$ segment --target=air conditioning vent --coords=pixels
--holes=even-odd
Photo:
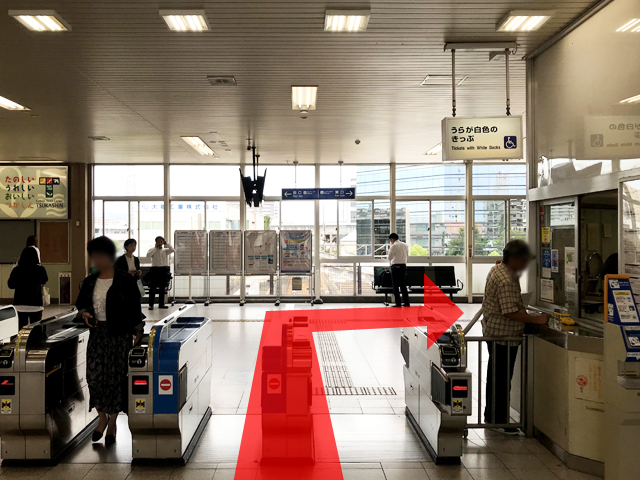
[[[212,86],[234,86],[238,84],[234,76],[208,76],[207,79]]]
[[[94,141],[108,141],[111,139],[105,136],[89,136],[88,138]]]

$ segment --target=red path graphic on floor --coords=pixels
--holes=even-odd
[[[356,330],[426,326],[429,347],[458,320],[463,313],[449,298],[425,276],[424,306],[393,308],[363,308],[284,311],[272,311],[266,313],[234,480],[320,480],[343,480],[342,472],[317,355],[312,336],[312,332]]]

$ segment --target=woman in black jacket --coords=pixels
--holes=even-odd
[[[35,248],[26,247],[22,252],[17,265],[12,271],[8,280],[8,288],[15,289],[14,300],[14,306],[18,312],[19,322],[19,328],[22,329],[27,324],[41,320],[44,308],[43,301],[42,287],[47,283],[48,279],[47,273],[44,267],[39,263],[38,253]]]
[[[94,442],[100,440],[106,428],[105,444],[109,445],[115,442],[117,416],[120,411],[126,411],[128,394],[127,376],[128,372],[128,357],[134,334],[137,342],[142,335],[143,323],[139,291],[133,276],[114,268],[116,246],[109,238],[102,236],[90,241],[87,247],[92,265],[98,272],[87,277],[83,283],[76,304],[78,316],[91,330],[87,351],[87,379],[90,396],[90,408],[95,407],[99,415],[99,422],[92,438]]]
[[[140,263],[139,258],[133,255],[137,247],[137,241],[131,237],[124,242],[125,254],[121,255],[116,261],[115,266],[116,269],[127,272],[132,275],[137,279],[141,277]]]

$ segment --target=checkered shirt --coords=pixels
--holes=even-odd
[[[500,263],[492,268],[487,277],[483,301],[483,315],[482,324],[484,336],[495,337],[510,337],[523,335],[525,324],[521,322],[509,319],[505,314],[526,310],[522,300],[520,284],[518,278],[504,264]],[[506,346],[508,342],[497,342]]]

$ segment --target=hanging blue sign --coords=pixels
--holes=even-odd
[[[296,189],[282,189],[282,200],[313,200],[318,199],[322,200],[329,199],[355,199],[356,194],[356,190],[353,186],[346,188],[318,188]]]

